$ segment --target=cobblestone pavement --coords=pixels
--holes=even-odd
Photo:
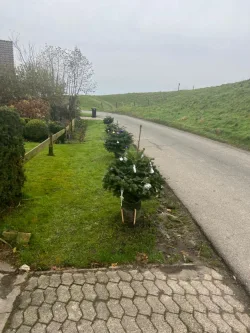
[[[5,333],[58,333],[122,333],[126,332],[133,333],[145,332],[174,333],[196,332],[219,333],[245,333],[250,332],[250,322],[248,297],[242,299],[235,288],[228,286],[221,275],[214,270],[206,268],[183,268],[171,274],[165,266],[144,269],[140,268],[136,269],[125,268],[115,269],[105,269],[43,273],[32,275],[24,286],[21,294],[17,299],[14,310],[5,328]]]

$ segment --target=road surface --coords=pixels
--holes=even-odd
[[[155,158],[155,162],[171,187],[190,212],[220,254],[233,271],[235,275],[246,287],[250,293],[250,153],[224,144],[189,133],[147,121],[141,120],[126,116],[112,114],[116,121],[125,126],[134,136],[135,141],[138,141],[139,125],[142,124],[141,148],[145,148],[147,155]],[[102,116],[108,113],[97,113]]]

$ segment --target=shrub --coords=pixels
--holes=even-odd
[[[0,109],[0,168],[1,172],[0,183],[0,208],[13,205],[20,199],[22,187],[24,183],[25,178],[23,168],[23,160],[25,152],[23,142],[23,134],[22,136],[23,127],[21,123],[19,115],[11,109],[4,107]]]
[[[24,134],[25,139],[32,141],[39,142],[40,142],[48,138],[48,128],[47,124],[43,121],[38,119],[32,119],[26,124]]]
[[[53,134],[54,134],[62,130],[63,128],[64,130],[64,126],[60,123],[58,122],[54,122],[50,121],[48,125],[49,132]],[[57,140],[57,142],[64,143],[65,141],[65,132],[64,134],[60,136]]]
[[[105,117],[103,120],[104,124],[109,124],[113,123],[114,119],[113,117],[109,116]]]
[[[87,121],[79,118],[78,117],[75,121],[75,130],[74,137],[81,142],[84,140],[85,135],[87,127]]]
[[[124,200],[132,203],[148,199],[159,194],[164,184],[164,180],[160,173],[156,168],[151,159],[145,156],[142,150],[138,152],[130,152],[112,162],[108,169],[108,170],[103,179],[103,185],[105,189],[112,191],[115,196],[119,197],[123,196]]]
[[[48,117],[49,117],[50,111],[50,106],[48,102],[44,100],[40,99],[32,99],[28,100],[21,100],[17,102],[13,103],[14,106],[21,117],[23,117],[35,119],[44,119]]]
[[[114,153],[116,157],[120,156],[120,155],[124,154],[125,150],[129,148],[133,141],[133,139],[132,134],[131,134],[124,129],[118,127],[116,131],[112,131],[105,141],[104,145],[107,150]]]

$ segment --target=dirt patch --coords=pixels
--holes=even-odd
[[[13,252],[13,248],[8,245],[3,243],[0,240],[0,261],[6,262],[15,267],[19,266],[18,265],[18,254]]]

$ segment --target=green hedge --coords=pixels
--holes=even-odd
[[[65,128],[61,123],[57,122],[50,121],[49,124],[49,132],[53,134],[54,134],[60,131]],[[58,138],[56,142],[63,143],[65,142],[65,134],[64,134]]]
[[[48,138],[48,133],[49,133],[47,124],[43,121],[38,119],[32,119],[27,123],[25,127],[24,134],[25,139],[32,141],[39,142],[41,142]]]
[[[23,160],[25,152],[23,141],[23,126],[21,123],[19,115],[11,110],[6,108],[0,108],[0,168],[1,172],[0,183],[0,209],[4,208],[8,206],[12,206],[17,203],[21,196],[21,192],[25,179],[23,168]]]

